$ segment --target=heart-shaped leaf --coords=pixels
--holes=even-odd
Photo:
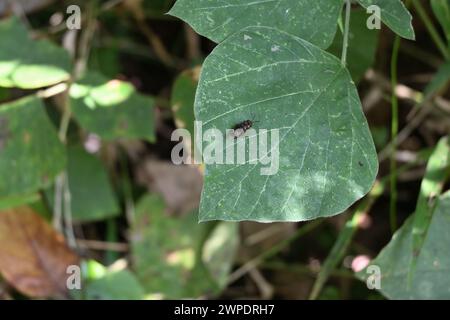
[[[230,0],[226,1],[220,0],[178,0],[169,13],[187,22],[200,34],[216,42],[221,42],[229,36],[249,26],[262,26],[273,27],[300,37],[322,48],[327,48],[331,43],[335,34],[337,22],[342,5],[342,0],[298,0],[292,1],[270,0]]]
[[[272,156],[279,150],[279,157],[273,157],[272,165],[280,167],[274,175],[261,175],[269,165],[262,164],[268,157],[253,164],[248,155],[246,164],[207,164],[205,172],[205,182],[200,209],[200,220],[205,221],[218,219],[231,220],[284,221],[300,221],[335,215],[343,211],[369,191],[379,170],[375,149],[355,86],[348,72],[334,56],[303,40],[276,29],[264,27],[250,27],[230,37],[217,47],[204,63],[196,98],[195,107],[196,119],[202,121],[203,132],[214,127],[223,133],[246,120],[253,120],[255,129],[279,130],[279,143],[268,143]],[[261,141],[264,135],[257,133],[257,138]],[[224,147],[223,154],[227,154],[229,148]],[[234,146],[240,139],[235,139]]]

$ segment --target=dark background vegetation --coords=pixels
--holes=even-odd
[[[72,249],[93,271],[95,259],[100,265],[98,273],[92,271],[85,281],[93,283],[87,292],[81,293],[77,298],[133,298],[146,296],[151,298],[196,297],[306,299],[326,258],[357,204],[341,215],[313,223],[284,223],[262,224],[242,221],[233,237],[239,237],[235,250],[214,256],[215,265],[230,265],[230,270],[222,273],[223,285],[198,284],[204,280],[203,267],[183,267],[174,271],[172,261],[184,255],[178,251],[196,247],[197,240],[186,240],[185,237],[208,237],[215,224],[199,227],[195,222],[202,181],[202,168],[174,168],[170,161],[170,152],[175,143],[170,140],[170,134],[185,117],[177,120],[174,97],[174,83],[183,72],[194,88],[199,66],[216,44],[198,35],[186,24],[166,14],[174,1],[167,0],[77,2],[83,10],[93,10],[94,30],[86,69],[98,71],[108,78],[130,82],[141,93],[155,98],[155,142],[135,139],[103,143],[98,155],[106,169],[119,207],[116,215],[72,225],[77,245]],[[361,217],[356,235],[322,289],[319,299],[382,299],[380,295],[352,276],[354,269],[367,258],[374,258],[392,237],[389,216],[390,193],[388,188]],[[442,103],[425,114],[398,147],[397,160],[399,166],[416,161],[415,165],[398,175],[398,226],[414,212],[426,163],[419,155],[430,151],[450,130],[450,98],[446,86],[438,94]],[[402,40],[399,54],[397,95],[399,99],[399,129],[411,126],[411,120],[422,112],[416,108],[418,97],[434,77],[437,69],[444,61],[420,18],[412,7],[417,41]],[[384,26],[380,32],[374,63],[358,84],[359,93],[378,151],[383,152],[390,141],[391,107],[390,66],[394,34]],[[28,24],[30,34],[37,39],[46,38],[60,44],[68,31],[59,23],[72,1],[43,1],[29,1],[39,5],[35,9],[24,5],[26,15],[21,18]],[[160,210],[162,219],[139,220],[135,226],[128,215],[145,204],[139,202],[145,197],[150,197],[147,210]],[[0,279],[0,298],[15,299],[33,298],[27,290],[17,290],[17,283]],[[68,132],[68,145],[78,145],[90,137],[86,131],[81,133],[77,122],[72,120]],[[57,128],[62,115],[53,98],[46,101],[47,111]],[[51,199],[43,195],[36,205],[42,215],[51,221]],[[2,89],[4,103],[29,94],[28,90]],[[389,175],[388,154],[381,159],[379,177]],[[436,29],[442,34],[427,1],[422,1],[425,9]],[[118,277],[112,276],[102,283],[103,275],[116,270],[131,271]],[[149,241],[137,245],[133,239],[139,235]],[[185,290],[193,280],[198,286],[191,290]],[[146,264],[153,266],[147,273],[141,270]],[[166,255],[148,254],[162,249]],[[2,16],[11,14],[4,6]],[[299,233],[308,224],[310,229]],[[84,15],[83,26],[87,23]]]

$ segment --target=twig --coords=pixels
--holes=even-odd
[[[62,174],[61,174],[56,177],[55,184],[54,200],[53,211],[53,217],[52,222],[54,229],[60,232],[62,232],[62,205],[63,183],[64,183],[63,178],[64,178]]]
[[[420,110],[420,111],[397,135],[384,149],[379,152],[378,158],[379,162],[384,161],[391,153],[391,156],[394,152],[391,150],[395,148],[408,138],[411,134],[423,121],[433,110],[431,103],[426,103]]]
[[[68,90],[68,86],[69,87],[67,83],[61,83],[56,85],[55,85],[46,89],[38,91],[37,93],[37,97],[46,99],[60,94],[63,93]]]
[[[341,261],[351,242],[363,215],[370,210],[378,197],[382,195],[383,191],[383,184],[377,183],[372,189],[368,196],[364,200],[357,208],[351,218],[347,222],[344,228],[340,233],[338,238],[330,253],[327,257],[320,271],[311,291],[309,298],[311,300],[317,299],[324,285],[339,262]]]
[[[126,243],[107,242],[94,240],[76,239],[78,244],[81,248],[85,248],[95,250],[106,251],[127,252],[129,251],[129,245]]]
[[[153,48],[156,55],[165,65],[172,67],[176,67],[177,64],[174,57],[172,57],[165,47],[161,40],[159,38],[148,25],[145,20],[145,16],[142,10],[140,1],[135,1],[133,2],[126,2],[127,6],[134,18],[139,28],[146,38],[152,48]]]
[[[185,35],[186,39],[187,47],[187,57],[189,60],[193,60],[201,58],[200,42],[200,38],[198,34],[187,24],[184,24]]]
[[[273,286],[269,283],[267,281],[258,269],[253,269],[248,272],[253,280],[261,293],[261,297],[263,300],[267,300],[272,298],[273,296],[274,290]]]
[[[294,273],[313,277],[317,277],[318,273],[312,270],[309,266],[296,264],[296,265],[282,263],[280,262],[263,262],[260,267],[263,269],[285,271]],[[345,278],[354,279],[355,277],[354,273],[350,271],[343,269],[335,269],[330,272],[330,277],[341,277]]]
[[[252,269],[256,268],[261,262],[274,256],[277,254],[291,243],[300,237],[308,233],[313,230],[320,225],[324,221],[321,219],[310,222],[303,226],[299,228],[293,236],[280,242],[267,251],[264,252],[258,256],[249,261],[232,273],[229,277],[227,281],[228,285],[232,283],[240,278]]]
[[[81,37],[80,44],[79,57],[78,57],[70,79],[66,85],[65,95],[63,105],[63,113],[60,124],[58,135],[60,140],[63,144],[67,144],[67,133],[72,114],[70,105],[69,90],[72,82],[80,77],[85,70],[89,54],[91,41],[95,30],[93,26],[95,22],[94,10],[95,2],[91,2],[88,8],[88,16],[86,28]],[[65,234],[69,244],[72,248],[76,248],[77,244],[74,233],[72,221],[71,200],[71,196],[68,178],[67,169],[56,178],[55,185],[55,195],[53,224],[57,230],[62,230],[62,219],[64,219],[65,230]]]
[[[72,221],[71,198],[71,193],[70,193],[68,177],[67,172],[63,172],[64,177],[63,192],[64,198],[63,196],[64,201],[63,210],[64,215],[65,233],[68,241],[68,245],[72,248],[76,248],[77,247],[77,243],[75,237]]]

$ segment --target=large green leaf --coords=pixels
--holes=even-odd
[[[196,214],[190,214],[181,218],[169,217],[164,213],[165,204],[158,196],[146,196],[139,203],[136,210],[136,220],[132,227],[131,236],[133,261],[137,275],[148,294],[153,295],[157,294],[164,298],[177,298],[198,297],[205,294],[218,293],[224,284],[231,267],[237,247],[236,242],[238,240],[237,225],[219,225],[212,233],[205,244],[205,249],[202,254],[203,243],[212,224],[197,224]]]
[[[135,89],[132,84],[118,80],[109,80],[97,73],[88,73],[85,77],[78,82],[72,85],[70,92],[73,113],[77,121],[87,130],[97,134],[101,137],[108,140],[120,138],[132,139],[133,138],[142,138],[153,142],[155,138],[154,127],[154,102],[153,98],[138,93]]]
[[[32,89],[52,85],[69,79],[71,66],[69,54],[63,49],[46,40],[41,40],[37,41],[29,38],[26,28],[22,25],[18,19],[14,17],[0,21],[0,37],[1,41],[0,60],[0,86],[7,87],[15,87],[27,89]]]
[[[279,146],[279,169],[276,174],[263,176],[260,169],[269,165],[253,164],[248,162],[244,164],[207,164],[200,210],[200,221],[215,220],[300,221],[335,215],[343,211],[369,191],[377,174],[378,164],[374,145],[361,106],[357,91],[348,72],[334,56],[297,37],[267,27],[250,27],[235,34],[218,46],[206,60],[203,67],[195,104],[196,119],[202,121],[204,131],[215,127],[225,135],[226,130],[247,119],[255,120],[255,129],[279,130],[279,144],[269,145],[274,151]]]
[[[379,30],[371,30],[367,28],[366,23],[368,16],[363,8],[351,11],[351,19],[349,35],[349,43],[347,55],[347,66],[354,81],[357,82],[362,78],[364,74],[374,63],[376,51],[378,43]],[[342,33],[338,32],[333,42],[328,51],[334,54],[335,56],[340,57],[342,53],[343,39]]]
[[[450,299],[450,276],[450,257],[449,253],[450,243],[450,235],[448,231],[450,227],[450,191],[439,198],[436,208],[426,234],[422,248],[416,259],[414,273],[410,275],[410,266],[413,262],[413,217],[409,218],[405,223],[395,234],[390,242],[370,265],[379,267],[381,272],[381,293],[391,299]],[[360,279],[366,280],[370,274],[365,270],[357,274]]]
[[[47,116],[44,106],[40,100],[34,96],[25,98],[0,106],[0,197],[7,197],[32,193],[50,184],[58,173],[62,171],[66,163],[65,149],[58,139],[56,131]]]
[[[412,24],[412,16],[406,8],[401,0],[357,0],[365,9],[373,5],[380,7],[380,15],[376,16],[382,21],[393,31],[402,37],[407,39],[414,40],[415,36],[414,30]]]
[[[302,38],[323,48],[327,48],[332,42],[336,29],[337,22],[342,5],[342,0],[301,0],[291,1],[269,0],[230,0],[226,1],[220,0],[178,0],[169,13],[187,22],[200,34],[207,37],[216,42],[221,42],[229,36],[249,26],[264,26],[276,28]]]

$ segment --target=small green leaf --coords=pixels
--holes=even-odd
[[[118,80],[109,80],[96,73],[89,73],[80,81],[72,85],[70,92],[72,106],[72,110],[76,119],[82,127],[89,131],[97,134],[101,137],[108,140],[121,138],[128,139],[141,138],[150,141],[155,141],[154,114],[154,101],[151,97],[142,95],[136,91],[132,84]]]
[[[391,299],[450,299],[450,279],[449,275],[450,271],[450,255],[448,254],[450,245],[450,235],[448,231],[450,227],[450,191],[439,198],[423,243],[422,249],[417,257],[415,271],[411,277],[409,267],[413,261],[413,217],[409,218],[405,223],[394,235],[391,241],[371,263],[369,267],[374,266],[379,267],[381,272],[381,293]],[[356,275],[365,282],[371,274],[365,269]]]
[[[440,195],[449,172],[450,166],[450,146],[448,138],[444,138],[439,141],[436,147],[428,162],[425,175],[422,181],[419,195],[414,216],[413,229],[413,250],[414,256],[418,256],[425,240],[426,233],[432,217],[434,198]],[[411,268],[411,272],[414,272],[415,264],[414,260],[414,264]]]
[[[69,79],[71,66],[70,58],[67,52],[63,49],[46,40],[33,40],[29,37],[26,29],[17,18],[14,17],[0,21],[0,37],[2,44],[2,48],[0,51],[0,86],[7,87],[16,87],[26,89],[33,89],[55,84]]]
[[[39,193],[31,193],[33,194],[14,196],[4,198],[0,198],[0,210],[3,210],[20,206],[26,204],[34,203],[40,200],[41,198]]]
[[[65,168],[66,158],[64,147],[60,142],[55,129],[51,124],[41,100],[33,96],[6,104],[0,105],[0,197],[9,197],[33,193],[51,184],[55,176]]]
[[[356,83],[360,81],[366,71],[373,65],[378,44],[379,30],[371,30],[367,28],[366,21],[368,17],[369,17],[364,9],[358,9],[353,11],[352,9],[349,36],[349,44],[347,56],[347,66],[353,79]],[[332,44],[328,50],[331,53],[340,58],[342,53],[343,39],[342,33],[338,32]]]
[[[450,0],[431,0],[431,4],[433,11],[441,26],[446,36],[449,47],[450,49]]]
[[[299,38],[271,28],[259,27],[250,27],[230,37],[218,46],[204,63],[196,98],[195,107],[196,120],[202,121],[204,131],[213,128],[220,130],[225,135],[227,130],[247,119],[256,121],[254,129],[279,130],[279,143],[267,147],[273,150],[279,148],[279,157],[274,157],[272,164],[278,163],[280,169],[273,175],[261,175],[261,169],[270,166],[250,163],[248,155],[245,164],[207,164],[200,208],[200,221],[215,220],[300,221],[335,215],[343,211],[369,191],[377,175],[378,165],[374,144],[363,112],[356,88],[348,72],[334,56]]]
[[[88,300],[140,300],[145,298],[145,293],[143,289],[134,274],[128,270],[124,269],[119,271],[108,271],[101,277],[87,283],[85,291],[85,298]]]
[[[407,39],[414,40],[415,36],[414,30],[412,24],[412,16],[406,8],[401,0],[357,0],[360,4],[362,6],[366,9],[374,5],[379,7],[380,11],[380,15],[376,15],[377,18],[381,19],[389,28],[400,36]]]
[[[203,245],[202,260],[209,272],[221,289],[225,288],[227,284],[229,275],[231,271],[236,254],[240,244],[239,235],[239,224],[231,222],[220,222],[214,229]]]
[[[450,62],[446,62],[441,66],[435,74],[431,82],[428,83],[424,91],[425,98],[426,97],[430,97],[435,94],[440,90],[444,89],[450,80]]]
[[[342,0],[299,0],[291,1],[269,0],[257,0],[253,1],[231,0],[225,2],[221,0],[178,0],[169,13],[187,22],[200,34],[218,43],[238,31],[250,26],[260,26],[273,27],[304,39],[322,48],[327,48],[331,43],[335,34],[337,22],[342,5]]]
[[[71,195],[72,217],[74,221],[81,222],[101,220],[118,215],[119,211],[119,207],[109,180],[107,171],[101,161],[96,157],[85,152],[82,147],[77,146],[68,148],[68,178]]]

